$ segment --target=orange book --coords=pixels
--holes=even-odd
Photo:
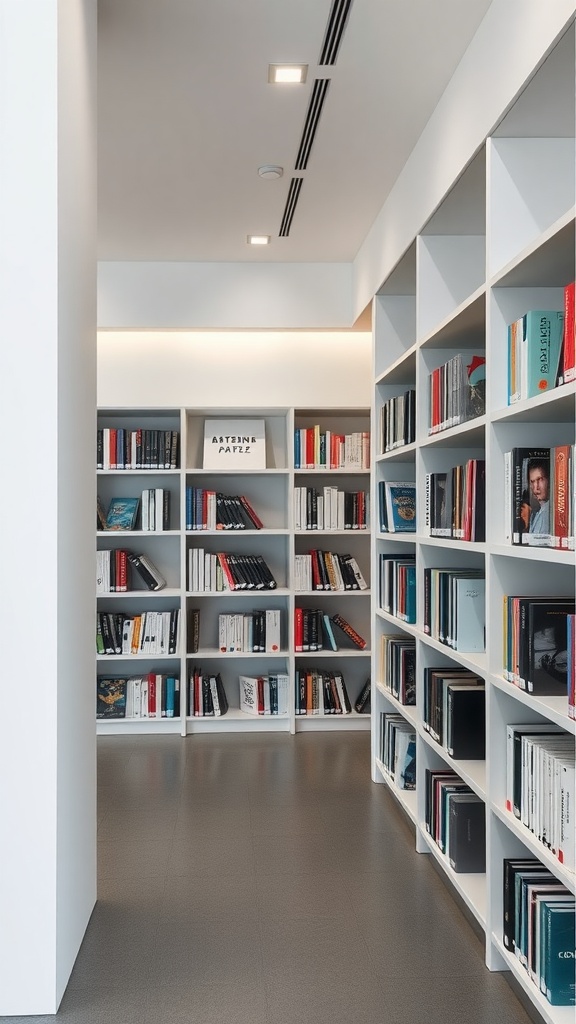
[[[554,547],[568,549],[569,524],[570,472],[570,458],[571,450],[570,445],[562,445],[551,449],[551,462],[553,466],[553,489],[551,509],[551,532],[554,538]]]

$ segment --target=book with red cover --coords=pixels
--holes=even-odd
[[[572,282],[565,286],[564,293],[564,322],[563,345],[563,382],[567,383],[576,379],[576,345],[575,302],[575,282]]]

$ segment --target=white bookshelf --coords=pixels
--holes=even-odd
[[[515,722],[551,722],[575,737],[575,722],[568,718],[567,697],[534,697],[504,680],[502,673],[502,597],[507,594],[575,595],[575,552],[514,547],[505,540],[504,453],[515,446],[550,445],[575,442],[576,388],[572,383],[513,406],[507,406],[507,324],[531,308],[563,309],[563,289],[575,276],[574,26],[571,27],[416,237],[375,296],[373,310],[374,355],[372,580],[378,581],[380,555],[415,553],[417,586],[417,621],[409,626],[380,609],[378,586],[373,582],[372,780],[386,783],[414,825],[416,850],[432,855],[486,934],[486,963],[491,970],[512,970],[541,1016],[551,1024],[562,1024],[573,1017],[573,1008],[551,1006],[502,945],[502,860],[522,854],[539,858],[574,893],[575,878],[505,807],[506,725]],[[486,681],[486,761],[459,761],[450,757],[422,726],[423,668],[441,665],[472,670]],[[486,872],[481,875],[457,874],[425,829],[425,769],[453,768],[486,805]],[[425,567],[483,567],[486,578],[486,653],[461,655],[423,633],[423,573]],[[450,469],[470,458],[486,459],[486,542],[473,544],[425,535],[425,474]],[[456,352],[486,355],[487,393],[485,416],[428,436],[428,375]],[[416,792],[398,791],[385,772],[379,751],[380,713],[401,713],[416,732],[417,758]],[[378,674],[381,636],[401,632],[416,639],[416,707],[402,707],[383,686]],[[379,533],[377,501],[380,480],[415,479],[417,488],[417,533],[399,536]],[[377,447],[380,410],[386,399],[411,387],[416,389],[416,443],[383,455]],[[555,94],[555,114],[551,120],[539,92],[541,79],[544,96],[550,79],[563,85]]]
[[[304,668],[342,672],[352,707],[371,672],[371,651],[345,648],[296,653],[294,647],[294,608],[321,609],[329,615],[340,613],[368,641],[370,636],[371,595],[370,584],[370,530],[295,530],[293,492],[297,486],[324,488],[331,480],[340,490],[362,490],[370,494],[370,470],[294,469],[294,430],[319,424],[321,429],[346,434],[370,429],[370,410],[354,408],[272,408],[252,410],[208,407],[163,409],[100,409],[98,426],[178,430],[181,439],[178,470],[97,470],[98,493],[105,508],[112,497],[139,497],[146,487],[169,487],[171,494],[170,529],[162,532],[126,531],[115,533],[97,530],[97,548],[121,548],[148,555],[167,579],[167,588],[151,593],[131,572],[133,591],[98,595],[98,610],[137,614],[144,610],[180,609],[180,643],[177,655],[98,655],[96,660],[97,676],[121,677],[152,672],[179,675],[181,715],[177,718],[98,720],[99,733],[128,733],[173,732],[181,734],[254,731],[285,732],[343,729],[370,730],[370,714],[331,714],[295,715],[295,673]],[[277,583],[276,589],[260,591],[195,592],[189,589],[189,551],[196,546],[205,551],[263,555]],[[266,442],[266,469],[217,471],[203,468],[204,420],[219,419],[264,419]],[[186,488],[194,486],[233,495],[245,494],[264,524],[263,530],[186,530]],[[281,647],[278,653],[221,653],[218,648],[218,614],[268,609],[281,610]],[[294,568],[295,555],[317,548],[354,556],[368,584],[364,591],[297,591]],[[239,710],[239,675],[264,675],[275,671],[289,674],[289,712],[282,715],[251,716]],[[189,676],[195,666],[205,673],[220,673],[230,707],[222,717],[194,717],[188,704]],[[200,610],[199,650],[192,654],[188,627],[190,610]]]

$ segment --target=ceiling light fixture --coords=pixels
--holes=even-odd
[[[270,235],[248,235],[247,240],[248,244],[255,245],[266,245],[270,243]]]
[[[263,165],[258,168],[258,173],[261,178],[273,180],[282,177],[283,173],[283,167],[276,165]]]
[[[308,64],[293,64],[289,65],[277,64],[269,64],[268,79],[269,83],[278,84],[303,84],[306,80]]]

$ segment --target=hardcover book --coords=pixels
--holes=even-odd
[[[403,533],[416,531],[416,486],[414,482],[385,482],[386,522],[388,532]]]
[[[127,678],[120,679],[98,678],[97,683],[96,706],[96,714],[98,719],[122,719],[126,717]]]
[[[135,529],[139,505],[139,498],[112,498],[107,512],[105,529],[111,531],[129,531]]]
[[[458,873],[483,873],[486,869],[485,810],[484,802],[474,793],[454,793],[448,796],[449,806],[449,826],[448,855],[451,867]]]

